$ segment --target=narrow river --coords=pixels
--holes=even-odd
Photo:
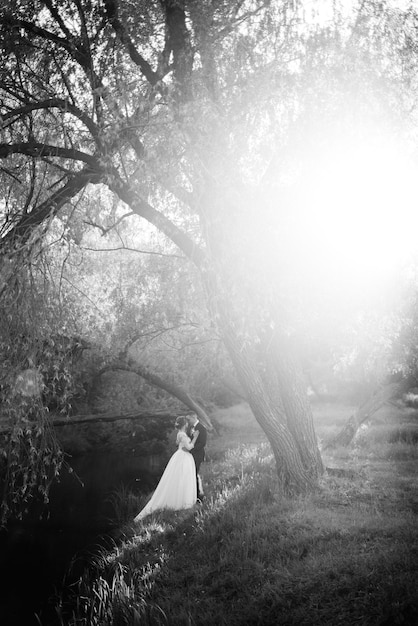
[[[2,574],[2,583],[0,587],[0,624],[7,626],[54,626],[58,623],[54,615],[54,599],[62,588],[64,577],[69,582],[77,578],[90,556],[106,545],[111,545],[112,538],[117,530],[114,510],[109,499],[115,491],[126,489],[142,494],[153,488],[165,464],[164,456],[135,457],[125,453],[99,453],[95,452],[72,460],[73,473],[64,472],[60,482],[51,490],[49,519],[43,520],[28,518],[21,522],[13,522],[6,531],[0,531],[0,566]],[[66,576],[72,562],[71,577]],[[35,614],[39,615],[40,623],[36,618]]]

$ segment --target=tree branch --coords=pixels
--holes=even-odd
[[[17,243],[23,244],[28,240],[33,229],[41,224],[51,213],[55,215],[61,207],[78,193],[89,183],[96,183],[100,182],[100,174],[89,169],[85,168],[77,174],[72,177],[67,183],[53,194],[46,200],[37,206],[33,208],[31,212],[22,216],[18,223],[10,229],[0,241],[0,246],[4,249]]]
[[[6,158],[12,154],[21,154],[34,157],[53,156],[72,160],[83,161],[93,169],[99,170],[99,164],[96,157],[75,149],[70,149],[58,146],[54,146],[37,142],[19,142],[14,144],[8,144],[4,143],[0,144],[0,158]]]
[[[158,211],[136,193],[129,184],[125,183],[119,176],[117,171],[112,171],[107,182],[109,188],[126,204],[130,207],[132,211],[152,224],[163,233],[181,249],[187,257],[195,263],[201,270],[205,263],[206,256],[202,248],[191,239],[170,220],[162,213]]]
[[[130,420],[175,418],[179,415],[184,415],[184,412],[176,411],[150,411],[135,412],[123,414],[114,413],[108,414],[97,414],[73,416],[62,418],[62,417],[55,419],[51,416],[50,422],[53,427],[74,426],[87,423],[98,423],[96,422],[106,423],[123,420]],[[13,430],[13,425],[6,425],[8,424],[0,426],[0,435],[6,434]]]
[[[162,389],[182,402],[186,406],[198,415],[199,418],[206,427],[212,432],[213,427],[209,417],[201,406],[181,387],[172,381],[168,381],[151,372],[145,367],[133,362],[127,363],[123,361],[118,361],[110,368],[134,373],[143,378],[152,385]]]
[[[101,252],[108,252],[121,251],[121,250],[133,252],[140,254],[146,254],[158,256],[162,257],[182,259],[185,260],[184,256],[173,254],[169,254],[148,250],[144,250],[135,248],[131,248],[126,246],[121,246],[114,248],[93,248],[84,246],[80,246],[80,249],[88,251]]]
[[[118,9],[117,0],[104,0],[105,7],[109,21],[122,44],[127,48],[130,58],[140,69],[143,75],[152,86],[156,85],[162,77],[152,69],[151,65],[141,56],[135,47],[124,26],[118,16]]]
[[[95,139],[98,139],[99,131],[97,126],[92,119],[76,106],[67,100],[56,98],[51,98],[40,102],[32,102],[16,109],[10,111],[2,115],[2,121],[15,117],[25,115],[25,114],[35,110],[44,109],[57,108],[64,112],[69,112],[80,120],[87,128]]]
[[[69,30],[61,18],[59,13],[50,0],[43,0],[43,2],[48,9],[51,15],[55,20],[61,29],[67,40],[71,40],[72,36],[71,32]]]
[[[65,37],[61,37],[37,25],[22,19],[16,19],[7,14],[3,15],[0,15],[0,23],[6,28],[16,28],[21,29],[30,34],[51,42],[63,48],[78,60],[82,56],[71,40]]]
[[[50,42],[63,49],[77,62],[87,75],[92,84],[94,89],[105,89],[99,77],[94,72],[91,63],[91,58],[82,48],[75,37],[71,35],[68,37],[61,37],[37,25],[22,19],[16,19],[6,12],[0,15],[0,24],[6,29],[17,28],[25,31],[29,36],[29,42],[32,37],[38,37],[45,41]],[[57,23],[61,28],[61,22]]]

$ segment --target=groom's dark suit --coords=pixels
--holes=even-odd
[[[207,430],[199,421],[193,426],[192,431],[199,431],[199,434],[193,448],[190,452],[194,458],[196,467],[197,489],[197,497],[200,498],[203,494],[200,493],[200,488],[198,476],[199,471],[201,463],[205,458],[205,448],[207,440]]]

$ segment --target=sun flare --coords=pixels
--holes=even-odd
[[[354,282],[363,282],[377,278],[406,262],[418,247],[416,232],[418,224],[418,203],[415,185],[417,166],[409,155],[407,146],[386,135],[368,138],[366,132],[362,138],[341,138],[337,141],[325,142],[323,151],[316,152],[314,159],[310,160],[303,179],[303,189],[298,195],[297,213],[303,215],[303,223],[299,224],[298,234],[310,256],[310,261],[320,272],[331,273],[336,272]]]

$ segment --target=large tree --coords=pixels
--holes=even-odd
[[[286,274],[286,260],[277,275],[271,270],[280,257],[273,252],[277,246],[286,248],[286,229],[280,231],[280,207],[274,197],[284,149],[294,121],[310,104],[300,93],[311,94],[314,87],[306,79],[308,69],[321,87],[324,57],[337,64],[334,79],[341,82],[339,73],[345,66],[339,14],[334,14],[335,33],[328,29],[324,38],[309,38],[304,30],[297,2],[190,0],[63,0],[15,1],[1,9],[0,22],[3,33],[0,75],[2,134],[0,145],[2,188],[6,191],[1,206],[2,288],[8,288],[13,260],[29,252],[45,226],[90,186],[100,185],[121,200],[117,219],[127,219],[132,229],[144,229],[144,220],[175,245],[198,270],[206,295],[208,310],[231,359],[252,410],[270,442],[284,489],[304,491],[313,487],[323,471],[304,383],[295,351],[286,288],[292,274]],[[363,18],[369,16],[363,2]]]

